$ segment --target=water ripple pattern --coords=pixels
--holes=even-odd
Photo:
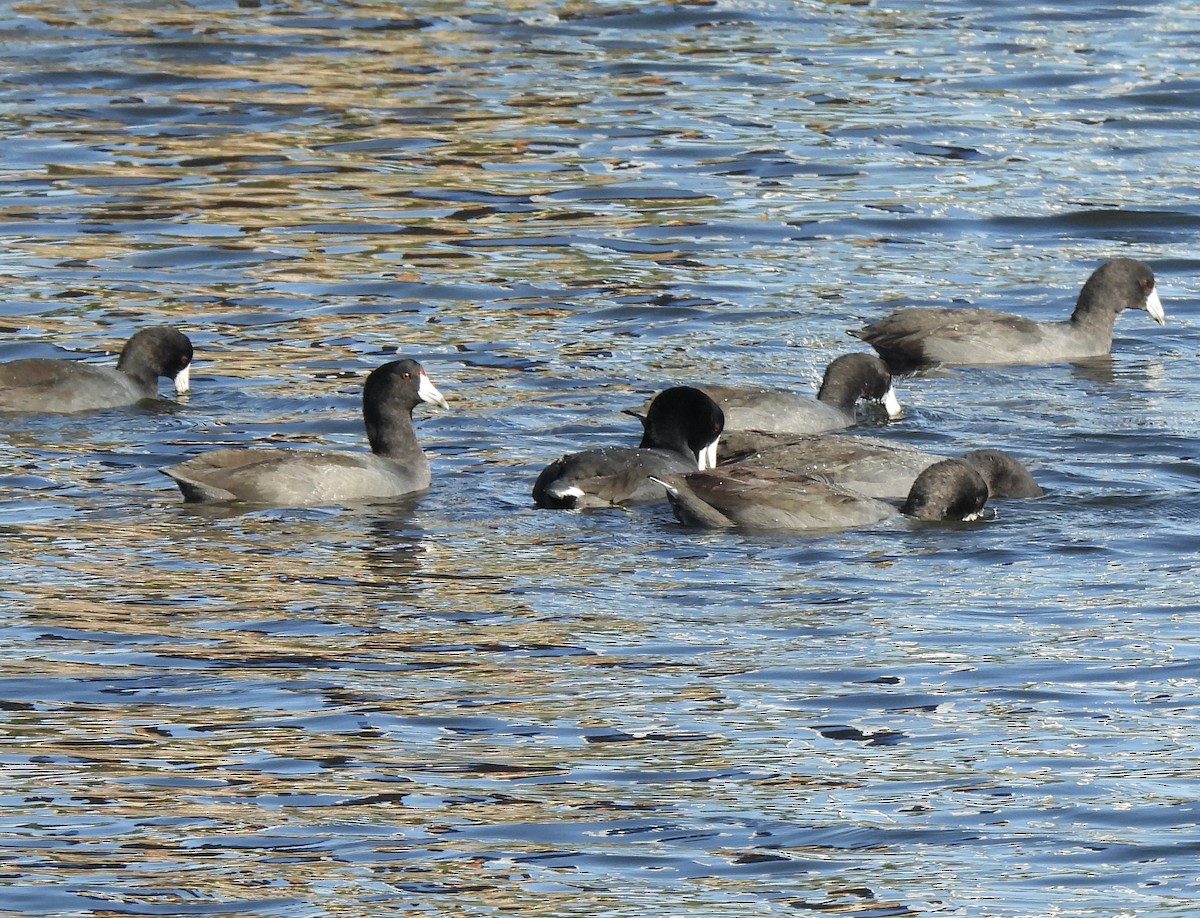
[[[192,0],[155,4],[13,1],[0,11],[1,360],[60,356],[109,364],[134,329],[156,323],[184,328],[197,350],[189,396],[87,416],[1,417],[0,588],[0,916],[792,916],[1192,916],[1197,898],[1200,634],[1197,303],[1200,235],[1200,8],[1188,3],[971,3],[964,0],[691,0],[679,3]],[[1049,493],[1038,501],[1006,501],[978,525],[917,527],[895,520],[857,531],[808,535],[693,532],[661,505],[580,513],[534,511],[529,490],[539,469],[565,451],[638,439],[630,409],[666,385],[713,381],[814,390],[828,361],[860,345],[845,332],[903,305],[974,305],[1063,319],[1092,268],[1119,254],[1152,264],[1169,320],[1161,329],[1137,312],[1119,317],[1112,357],[1070,365],[932,370],[896,381],[904,417],[865,420],[872,434],[946,453],[997,445],[1024,457]],[[358,403],[365,373],[398,354],[420,359],[451,408],[416,412],[435,478],[429,493],[393,503],[300,510],[188,506],[158,469],[209,448],[260,443],[366,449]]]

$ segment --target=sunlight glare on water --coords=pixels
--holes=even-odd
[[[1194,67],[1200,12],[1186,4],[779,2],[413,4],[196,0],[153,6],[90,2],[12,3],[2,11],[0,360],[63,356],[110,364],[136,328],[169,323],[191,336],[197,356],[188,396],[85,416],[5,416],[0,607],[3,915],[738,915],[1185,916],[1194,913],[1198,691],[1195,289],[1200,108]],[[831,358],[862,346],[845,332],[904,305],[971,305],[1064,319],[1089,272],[1117,254],[1152,264],[1169,320],[1161,329],[1139,311],[1118,317],[1112,357],[1075,364],[932,370],[896,380],[905,415],[866,432],[948,454],[997,445],[1024,457],[1048,495],[1002,502],[978,525],[913,525],[897,519],[850,532],[771,535],[686,529],[663,504],[594,512],[535,511],[529,491],[540,468],[567,450],[638,441],[639,423],[622,412],[669,384],[733,381],[814,393]],[[435,478],[428,493],[388,503],[303,509],[186,505],[159,469],[210,448],[261,443],[366,450],[359,402],[365,374],[399,354],[420,360],[451,406],[414,413]]]

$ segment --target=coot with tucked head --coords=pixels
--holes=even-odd
[[[894,505],[844,489],[819,478],[792,475],[778,470],[738,470],[732,466],[657,480],[665,488],[676,517],[686,524],[706,528],[741,528],[760,531],[783,530],[836,530],[868,525],[884,520],[897,513]],[[960,459],[947,459],[930,466],[917,477],[901,512],[918,520],[974,520],[981,514],[989,497],[986,481],[972,465]]]
[[[778,470],[794,475],[810,475],[870,497],[902,499],[907,496],[916,478],[924,469],[948,457],[886,440],[854,434],[832,434],[794,438],[784,443],[769,442],[760,448],[737,456],[720,468],[753,468]],[[997,449],[972,450],[960,457],[970,462],[987,480],[991,497],[1028,498],[1040,496],[1043,492],[1026,467],[1011,454]]]

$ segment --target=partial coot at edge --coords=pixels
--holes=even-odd
[[[1153,271],[1145,263],[1129,258],[1117,258],[1104,263],[1091,274],[1081,291],[1071,317],[1062,321],[1041,321],[988,309],[946,308],[908,308],[893,313],[850,334],[870,344],[896,373],[931,365],[983,365],[1063,362],[1107,355],[1111,352],[1114,322],[1118,314],[1127,309],[1145,310],[1158,325],[1165,325],[1165,314],[1156,287]]]
[[[115,369],[74,360],[42,358],[22,359],[0,364],[0,412],[75,413],[132,405],[144,400],[158,398],[158,377],[166,377],[173,381],[176,394],[188,393],[193,347],[187,336],[171,327],[155,326],[138,331],[124,345]]]
[[[724,426],[724,415],[714,401],[696,387],[680,386],[666,389],[654,397],[643,420],[643,434],[638,447],[612,446],[567,454],[547,466],[536,479],[532,494],[537,506],[550,509],[577,509],[661,500],[664,492],[650,478],[711,468],[715,463],[717,443]]]
[[[420,401],[444,407],[448,405],[418,362],[408,359],[389,362],[371,372],[363,387],[362,411],[371,453],[314,449],[270,448],[222,448],[161,470],[176,482],[187,502],[236,501],[275,506],[313,506],[393,498],[428,489],[431,479],[428,462],[417,440],[412,421],[412,411]]]

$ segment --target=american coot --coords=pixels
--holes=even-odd
[[[721,409],[703,392],[693,387],[681,386],[664,390],[654,398],[643,421],[643,436],[638,447],[609,447],[568,454],[547,466],[539,475],[533,487],[533,498],[538,507],[554,509],[574,509],[615,505],[663,499],[663,489],[651,481],[651,476],[662,476],[710,468],[715,464],[716,445],[725,423]]]
[[[155,326],[138,331],[125,343],[115,368],[99,366],[74,360],[39,358],[23,359],[0,364],[0,410],[12,412],[74,413],[129,405],[158,396],[158,376],[172,378],[177,395],[188,392],[193,348],[187,336],[171,327]]]
[[[990,497],[1009,498],[1034,498],[1043,496],[1045,492],[1022,463],[1004,450],[990,448],[967,451],[959,457],[974,467],[981,475],[987,483]]]
[[[1165,316],[1151,268],[1142,262],[1127,258],[1116,258],[1098,267],[1085,283],[1070,319],[1062,321],[1039,321],[990,309],[928,308],[903,309],[850,334],[870,344],[896,373],[934,364],[973,365],[1059,362],[1106,355],[1111,351],[1113,328],[1117,314],[1126,309],[1144,309],[1157,324],[1165,324]]]
[[[708,528],[742,528],[750,530],[834,530],[874,524],[895,514],[896,506],[845,489],[818,478],[791,475],[777,470],[749,470],[724,467],[715,470],[658,480],[665,487],[675,515],[685,524]],[[987,483],[973,466],[959,459],[946,459],[926,468],[917,478],[900,512],[919,520],[971,520],[979,517],[988,499]]]
[[[872,497],[902,499],[907,496],[916,478],[924,469],[948,457],[877,438],[847,434],[794,438],[783,444],[771,445],[737,456],[719,468],[744,467],[774,469],[794,475],[808,475],[826,480],[843,488]],[[1028,498],[1040,496],[1043,492],[1026,467],[1012,455],[998,449],[973,450],[961,457],[974,465],[988,483],[991,497]]]
[[[412,410],[420,401],[447,407],[446,401],[416,360],[406,359],[388,363],[370,372],[363,389],[362,410],[371,453],[289,448],[227,448],[214,450],[161,470],[177,483],[186,501],[238,501],[276,506],[307,506],[392,498],[424,490],[430,485],[430,469],[412,428]]]
[[[855,353],[838,356],[826,368],[821,387],[815,397],[777,389],[706,384],[699,387],[718,403],[724,413],[726,436],[739,431],[755,431],[796,434],[814,434],[846,428],[856,423],[856,406],[860,399],[882,404],[890,417],[897,417],[902,412],[892,385],[892,376],[885,362],[871,354]]]

